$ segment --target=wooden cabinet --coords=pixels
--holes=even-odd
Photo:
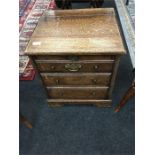
[[[120,34],[115,15],[114,9],[110,8],[106,9],[88,9],[66,10],[58,10],[52,11],[50,10],[46,11],[39,21],[38,25],[35,30],[25,52],[25,53],[31,57],[39,73],[47,93],[47,100],[50,105],[77,104],[95,104],[99,106],[111,106],[111,95],[116,75],[120,57],[121,55],[125,54],[123,43]]]

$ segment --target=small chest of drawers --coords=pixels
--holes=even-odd
[[[94,104],[100,106],[111,106],[111,95],[113,88],[118,66],[120,57],[125,52],[115,16],[115,13],[113,9],[80,9],[78,10],[68,10],[46,11],[39,21],[38,25],[35,30],[30,41],[25,53],[31,57],[39,73],[47,93],[47,100],[50,105],[77,104]]]

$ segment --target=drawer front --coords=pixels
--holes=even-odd
[[[46,86],[63,85],[93,85],[108,86],[110,83],[111,77],[111,73],[79,73],[81,74],[77,73],[41,73],[41,74],[43,81]]]
[[[108,94],[108,89],[110,88],[106,87],[47,87],[48,97],[54,99],[106,99]]]
[[[74,59],[74,61],[85,60],[115,60],[115,56],[107,55],[83,55],[79,56],[75,55],[77,56],[72,55],[60,56],[52,55],[54,56],[49,55],[43,56],[45,55],[40,55],[36,56],[33,56],[35,60],[69,60],[73,61]]]
[[[49,106],[51,106],[55,104],[63,104],[61,105],[66,104],[91,104],[98,105],[98,104],[103,107],[111,107],[112,103],[112,101],[110,100],[94,99],[47,99]]]
[[[80,61],[76,62],[60,61],[51,61],[45,60],[47,61],[42,61],[38,60],[37,62],[36,60],[36,64],[40,72],[75,72],[73,73],[78,72],[112,72],[113,67],[114,63],[114,61],[113,60],[109,60],[93,61]]]

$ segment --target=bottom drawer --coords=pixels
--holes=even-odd
[[[109,87],[87,87],[89,86],[81,87],[77,87],[73,86],[75,87],[47,87],[48,97],[54,99],[106,99],[108,96],[108,91]]]
[[[79,100],[71,99],[73,100],[69,99],[48,99],[47,101],[49,106],[61,106],[65,104],[93,104],[97,106],[104,107],[111,107],[112,103],[112,101],[110,100],[87,100],[77,99]]]

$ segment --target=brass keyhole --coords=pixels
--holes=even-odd
[[[55,66],[51,66],[51,69],[54,70],[55,68]]]
[[[95,85],[97,82],[97,81],[98,80],[94,79],[92,80]]]
[[[94,68],[96,70],[98,70],[99,66],[98,68],[98,65],[95,65]]]
[[[57,78],[56,83],[57,84],[61,83],[60,82]]]
[[[95,95],[97,94],[94,92],[92,92],[93,97]]]

